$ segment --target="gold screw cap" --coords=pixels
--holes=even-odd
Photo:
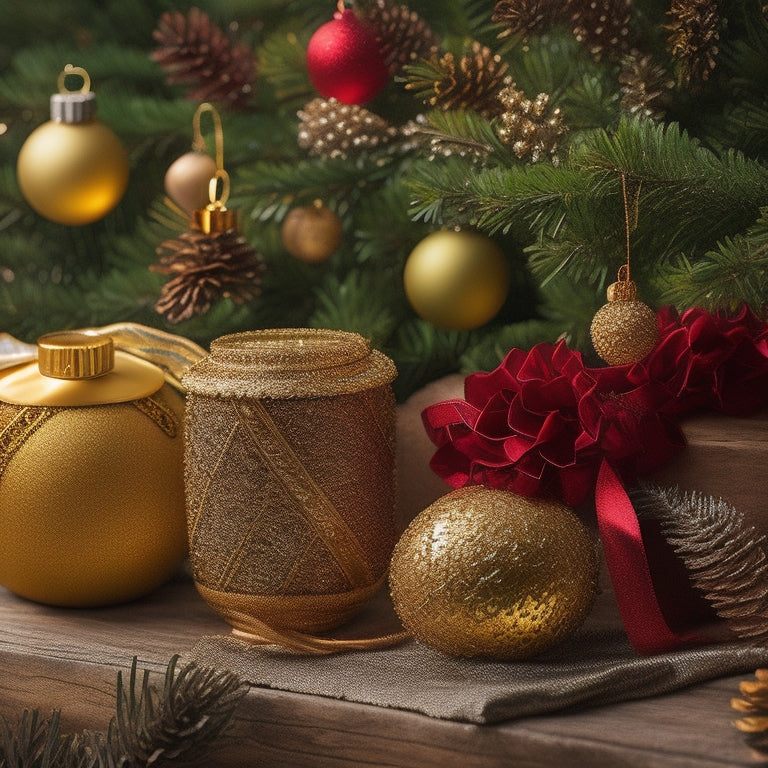
[[[38,367],[41,374],[48,377],[60,379],[88,379],[101,376],[111,371],[114,365],[114,344],[111,337],[77,332],[48,333],[38,339]]]

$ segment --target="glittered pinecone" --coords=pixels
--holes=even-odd
[[[498,98],[500,90],[510,82],[507,72],[508,64],[481,43],[474,41],[470,50],[457,61],[453,53],[449,51],[439,58],[435,57],[421,66],[412,68],[406,88],[415,91],[430,106],[445,109],[461,109],[472,110],[487,118],[494,117],[502,111]]]
[[[570,11],[573,33],[577,40],[585,45],[594,59],[598,61],[605,57],[614,60],[619,60],[628,52],[631,43],[630,26],[632,0],[569,0],[568,7]]]
[[[739,688],[742,698],[731,698],[731,707],[745,716],[734,722],[735,726],[744,733],[750,746],[764,753],[768,753],[768,669],[756,669],[755,674],[755,681],[741,681]]]
[[[438,52],[439,38],[420,16],[404,5],[397,5],[386,0],[376,0],[368,12],[368,20],[374,29],[381,53],[391,74],[395,74],[404,66],[420,59],[429,59]]]
[[[235,108],[244,108],[251,94],[257,66],[252,51],[245,45],[233,45],[223,31],[203,12],[193,6],[186,15],[179,12],[167,12],[162,15],[152,36],[159,46],[149,55],[163,68],[168,83],[190,85],[187,96],[191,101],[202,102],[211,101]]]
[[[621,105],[623,109],[631,114],[638,114],[656,120],[663,119],[665,112],[665,98],[674,86],[674,82],[663,68],[654,62],[650,56],[628,55],[623,59],[619,76],[619,80],[621,88]]]
[[[524,92],[517,89],[514,83],[500,91],[499,101],[503,108],[501,116],[502,126],[498,132],[501,139],[510,146],[518,159],[536,162],[546,155],[553,156],[557,150],[558,138],[567,130],[562,122],[562,116],[559,108],[549,110],[549,96],[543,92],[533,100],[526,98]]]
[[[308,150],[311,155],[334,158],[345,158],[357,152],[376,149],[388,144],[399,132],[385,120],[360,106],[344,104],[332,98],[327,100],[315,98],[297,113],[301,123],[298,134],[298,143],[301,148]]]
[[[173,276],[163,287],[155,308],[173,324],[206,313],[214,303],[222,298],[229,298],[237,304],[242,304],[255,298],[260,292],[260,283],[264,268],[263,263],[244,238],[235,230],[207,234],[197,229],[191,229],[177,238],[166,241],[157,249],[160,258],[158,263],[150,266],[151,271]]]
[[[668,40],[668,45],[672,56],[679,64],[681,82],[687,85],[697,85],[708,79],[709,75],[716,65],[716,58],[718,51],[720,16],[716,0],[673,0],[668,13],[670,20],[667,26],[671,31]]]
[[[554,25],[568,19],[568,3],[563,0],[499,0],[496,4],[492,17],[493,22],[501,24],[506,28],[499,36],[520,35],[525,39],[531,35],[543,33]]]

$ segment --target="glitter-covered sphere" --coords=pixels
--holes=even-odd
[[[446,654],[463,657],[483,657],[499,660],[527,659],[548,649],[573,632],[589,613],[596,593],[597,561],[595,546],[585,526],[567,506],[555,501],[530,498],[481,486],[469,486],[448,493],[421,512],[410,524],[394,549],[389,582],[395,609],[405,628],[420,642]]]

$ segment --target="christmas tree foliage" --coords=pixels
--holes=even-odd
[[[631,223],[632,276],[645,303],[732,310],[745,301],[762,316],[768,292],[768,7],[759,0],[413,0],[407,5],[385,0],[358,0],[354,17],[377,39],[387,81],[379,94],[348,105],[317,91],[306,54],[314,32],[345,8],[315,0],[201,0],[197,4],[150,0],[138,3],[55,0],[34,4],[8,0],[0,37],[0,234],[0,328],[27,341],[48,330],[132,321],[170,330],[204,344],[224,333],[263,327],[312,326],[357,331],[393,357],[401,374],[396,387],[401,397],[446,372],[493,367],[508,349],[562,336],[590,355],[588,326],[625,257],[627,222]],[[31,131],[49,119],[48,102],[67,63],[87,69],[96,95],[98,117],[118,135],[130,153],[130,183],[119,205],[103,219],[79,227],[51,222],[34,211],[20,192],[15,159]],[[403,270],[410,253],[432,230],[473,227],[499,245],[511,272],[509,296],[494,318],[477,328],[441,329],[416,314],[404,291]],[[190,217],[164,195],[164,177],[171,163],[191,149],[194,112],[202,101],[217,106],[223,129],[223,164],[231,184],[227,208],[240,211],[238,230],[227,235],[190,232]],[[290,212],[319,200],[339,217],[342,242],[325,261],[299,258],[288,252],[283,222]],[[215,130],[206,121],[202,128],[209,154],[214,155]],[[622,174],[632,193],[627,217],[623,203]]]

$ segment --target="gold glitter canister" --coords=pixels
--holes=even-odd
[[[226,335],[212,342],[210,355],[193,366],[182,380],[187,390],[186,421],[186,493],[191,565],[196,586],[208,603],[237,630],[263,637],[263,630],[317,632],[341,625],[363,607],[385,578],[395,541],[394,432],[395,404],[390,385],[397,373],[392,362],[357,334],[318,329],[278,329]]]

